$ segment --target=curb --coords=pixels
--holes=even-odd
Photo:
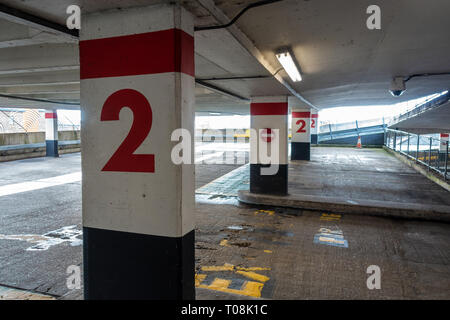
[[[245,190],[239,190],[238,195],[239,201],[248,204],[264,205],[276,207],[283,207],[323,211],[339,213],[375,216],[388,217],[407,219],[414,219],[443,222],[450,222],[450,206],[438,205],[428,205],[392,202],[388,201],[366,200],[354,200],[344,201],[340,198],[300,195],[295,195],[279,196],[260,194],[255,194]]]
[[[426,169],[421,165],[403,155],[397,153],[390,149],[389,148],[383,147],[384,150],[388,153],[394,156],[399,160],[405,164],[409,166],[430,180],[434,182],[443,188],[450,192],[450,184],[443,180]]]

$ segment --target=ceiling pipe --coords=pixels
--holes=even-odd
[[[282,0],[264,0],[254,3],[253,3],[247,6],[243,9],[229,22],[225,24],[221,25],[208,26],[200,27],[196,27],[195,26],[194,31],[198,31],[213,30],[226,28],[232,25],[247,11],[253,8],[254,8],[270,4],[277,2],[284,1]]]

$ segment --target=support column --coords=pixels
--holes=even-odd
[[[439,152],[442,153],[446,153],[447,151],[447,145],[449,141],[449,134],[447,133],[441,133],[440,136],[440,147]]]
[[[80,36],[80,67],[82,119],[82,197],[84,244],[84,287],[86,299],[194,299],[194,168],[192,164],[177,165],[172,162],[171,150],[179,142],[171,142],[171,133],[178,128],[188,129],[192,137],[183,140],[193,145],[194,111],[194,45],[192,16],[179,5],[162,4],[153,6],[106,11],[84,15]],[[183,150],[184,156],[193,160],[193,148]]]
[[[311,144],[316,145],[318,144],[318,138],[319,122],[319,118],[318,111],[315,111],[311,110]]]
[[[45,115],[45,126],[46,156],[49,157],[59,157],[58,148],[58,123],[57,114],[56,110],[46,110]]]
[[[301,101],[294,97],[289,97],[289,107],[292,113],[292,123],[291,128],[292,132],[291,145],[291,160],[310,160],[311,131],[311,116],[310,109],[305,106]]]
[[[287,119],[288,110],[287,97],[253,97],[250,105],[251,123],[251,136],[250,143],[251,147],[250,158],[250,192],[263,194],[286,195],[288,191],[288,133]],[[264,159],[269,154],[272,159],[272,163],[268,165]],[[277,154],[272,154],[272,149]]]

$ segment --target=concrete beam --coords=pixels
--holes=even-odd
[[[43,46],[37,45],[27,47],[25,51],[22,47],[1,48],[2,53],[0,56],[0,75],[40,72],[75,70],[79,69],[78,48],[78,44],[50,44]]]
[[[42,85],[55,85],[60,83],[63,84],[70,84],[79,83],[79,68],[73,68],[72,70],[52,71],[44,71],[29,73],[22,73],[8,74],[0,75],[0,87],[19,86]]]
[[[8,21],[20,24],[43,31],[58,35],[60,35],[72,40],[76,40],[78,37],[78,30],[70,30],[64,25],[59,24],[43,18],[23,11],[15,8],[0,4],[0,18],[4,19]]]

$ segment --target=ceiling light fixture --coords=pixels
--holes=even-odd
[[[280,52],[276,54],[276,56],[282,66],[289,76],[293,82],[297,82],[302,81],[302,77],[296,63],[295,62],[292,55],[289,50],[280,51]]]

